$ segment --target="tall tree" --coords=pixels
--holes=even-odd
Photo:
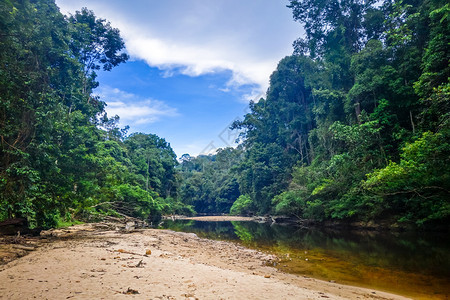
[[[176,155],[168,143],[163,139],[153,134],[134,133],[125,139],[125,144],[128,150],[129,156],[133,166],[133,173],[136,174],[136,182],[146,191],[150,190],[154,191],[164,198],[172,196],[176,196],[176,186],[175,167],[178,163],[176,159]]]
[[[241,160],[242,151],[240,149],[228,148],[223,149],[219,149],[215,155],[201,155],[195,158],[184,155],[183,160],[179,168],[182,181],[180,191],[181,201],[192,205],[198,213],[228,213],[232,204],[240,195],[239,186],[237,180],[236,167]]]
[[[76,11],[75,15],[71,15],[68,19],[72,33],[72,41],[70,45],[71,50],[75,57],[83,67],[83,79],[84,83],[83,88],[83,93],[89,93],[90,89],[94,88],[99,84],[95,82],[96,75],[95,71],[101,68],[106,71],[110,71],[114,67],[124,62],[128,59],[128,54],[120,52],[125,48],[124,43],[117,28],[112,28],[109,22],[103,19],[97,18],[94,13],[86,8],[82,8],[82,11]]]
[[[390,222],[403,221],[421,223],[448,220],[448,187],[444,180],[449,176],[449,169],[433,164],[437,160],[443,161],[449,145],[443,142],[449,133],[448,26],[449,6],[445,1],[387,0],[382,2],[349,0],[324,1],[320,0],[291,0],[289,6],[292,10],[294,19],[304,26],[307,35],[294,43],[294,55],[283,59],[272,76],[266,98],[250,105],[251,111],[242,121],[236,122],[232,128],[245,129],[243,136],[244,158],[239,169],[239,183],[242,196],[235,206],[267,212],[291,214],[301,218],[324,219],[369,220],[386,219]],[[419,174],[429,179],[417,182]]]
[[[73,51],[81,47],[89,48],[91,41],[75,38],[80,34],[59,11],[54,2],[50,0],[38,1],[28,0],[24,1],[1,1],[0,6],[0,49],[0,86],[1,92],[0,111],[1,161],[0,170],[1,208],[0,217],[26,217],[37,225],[54,226],[58,219],[73,209],[86,206],[95,199],[102,180],[98,174],[105,174],[98,171],[102,165],[96,145],[101,141],[103,135],[97,127],[98,116],[104,112],[104,103],[90,96],[92,86],[86,86],[85,61],[79,59],[79,53]],[[108,47],[110,57],[119,55],[120,47]],[[122,60],[115,60],[107,69],[125,60],[126,56],[122,56]],[[108,36],[97,37],[107,44]],[[121,42],[120,36],[112,36],[116,42]],[[92,32],[93,36],[100,32]]]

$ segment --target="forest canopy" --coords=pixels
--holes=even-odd
[[[128,59],[120,33],[105,20],[96,17],[93,12],[85,8],[69,16],[62,15],[53,0],[1,1],[0,6],[0,133],[1,140],[0,181],[0,220],[11,218],[26,218],[31,226],[52,227],[72,218],[91,219],[99,214],[125,215],[153,220],[162,214],[185,208],[176,200],[177,182],[174,168],[177,164],[175,153],[165,140],[152,134],[137,133],[126,136],[127,128],[121,129],[117,127],[118,116],[108,116],[105,111],[105,102],[91,92],[99,84],[96,80],[96,71],[101,69],[108,71]]]
[[[450,7],[446,1],[351,1],[291,0],[288,7],[292,9],[293,19],[302,24],[306,32],[305,36],[295,41],[293,55],[283,58],[270,78],[270,86],[264,98],[250,104],[251,112],[233,124],[232,129],[242,129],[239,157],[232,167],[221,168],[219,163],[212,163],[211,169],[227,170],[239,187],[240,196],[233,205],[231,212],[247,214],[281,214],[320,222],[327,220],[402,223],[421,225],[428,224],[448,224],[450,212],[449,82],[450,70],[449,65]],[[211,186],[210,179],[217,177],[205,172],[196,172],[198,187]],[[183,201],[203,198],[201,190],[196,197],[184,197]],[[204,158],[198,158],[181,164],[195,163]],[[193,183],[185,182],[194,191]]]
[[[99,84],[96,80],[98,70],[109,71],[128,60],[120,31],[85,7],[70,16],[62,15],[53,0],[7,0],[0,3],[0,221],[11,218],[26,218],[31,226],[52,227],[72,219],[93,220],[104,214],[133,216],[155,222],[164,214],[223,213],[253,215],[276,214],[319,222],[333,220],[414,224],[418,226],[449,223],[450,217],[449,39],[450,35],[450,7],[447,1],[435,0],[368,1],[356,0],[291,0],[288,6],[306,33],[293,43],[294,52],[281,60],[270,78],[270,85],[264,97],[249,104],[250,112],[230,127],[241,131],[239,147],[221,149],[213,155],[183,156],[178,160],[169,143],[154,134],[140,133],[127,134],[128,128],[118,128],[119,116],[107,116],[104,100],[92,93]]]

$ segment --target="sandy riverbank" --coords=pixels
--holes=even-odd
[[[40,246],[29,254],[0,267],[0,299],[172,299],[345,299],[405,299],[402,297],[372,290],[342,285],[283,273],[272,267],[265,266],[269,262],[278,260],[274,256],[245,248],[232,243],[202,239],[193,234],[153,229],[128,232],[114,230],[94,224],[86,224],[72,227],[68,229],[47,232],[49,242],[40,242]]]
[[[199,216],[193,217],[175,216],[174,219],[190,220],[201,221],[215,222],[232,221],[255,221],[255,218],[251,217],[233,216]]]

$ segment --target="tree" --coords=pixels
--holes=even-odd
[[[390,162],[386,168],[375,170],[368,175],[362,186],[370,192],[388,199],[391,211],[399,216],[400,221],[411,221],[421,224],[428,221],[441,220],[447,220],[450,216],[450,204],[448,200],[450,195],[450,169],[449,165],[450,147],[448,140],[448,130],[442,133],[425,132],[422,136],[414,142],[406,145],[402,150],[400,163]]]
[[[242,151],[240,149],[228,148],[223,149],[219,149],[215,155],[201,155],[195,158],[185,155],[179,169],[181,174],[182,182],[180,189],[181,202],[193,205],[196,211],[200,213],[228,213],[232,205],[240,195],[239,186],[237,179],[236,167],[241,160]]]
[[[101,68],[106,71],[110,71],[114,67],[128,60],[129,56],[125,53],[120,52],[125,46],[118,29],[111,27],[110,23],[103,19],[97,19],[93,12],[83,7],[82,11],[76,11],[75,15],[71,15],[68,19],[72,33],[72,42],[70,45],[71,50],[76,59],[80,62],[83,67],[83,91],[85,94],[90,92],[91,89],[99,86],[95,81],[96,75],[95,71]]]
[[[123,180],[125,169],[117,156],[117,161],[104,151],[104,132],[98,128],[98,116],[104,114],[104,102],[90,96],[92,86],[87,86],[86,70],[90,68],[75,49],[92,48],[91,41],[100,39],[108,50],[107,58],[117,57],[120,47],[110,46],[109,35],[95,36],[109,31],[92,31],[89,39],[80,40],[82,26],[72,26],[51,0],[37,1],[4,1],[0,3],[0,88],[1,92],[0,111],[1,160],[0,169],[0,218],[23,217],[27,218],[32,226],[52,227],[62,219],[95,205],[102,200],[102,192],[110,192],[111,186]],[[99,58],[102,63],[108,64],[107,69],[125,60],[117,59],[109,62]],[[114,44],[121,40],[117,30],[110,28],[117,35],[111,35]],[[91,20],[96,17],[90,12]]]
[[[335,219],[368,221],[383,218],[415,220],[419,223],[447,219],[448,203],[443,200],[448,189],[439,174],[445,177],[448,171],[432,163],[427,148],[437,153],[447,153],[448,145],[441,140],[441,148],[437,149],[436,140],[423,132],[430,129],[445,136],[448,130],[448,54],[445,46],[448,27],[448,5],[443,1],[385,1],[375,6],[373,1],[353,1],[291,0],[289,6],[293,11],[294,20],[301,22],[307,35],[294,43],[294,55],[283,59],[272,76],[266,98],[250,105],[251,111],[243,120],[234,123],[233,128],[244,129],[243,135],[244,159],[239,168],[239,181],[241,193],[249,196],[256,210],[260,213],[269,211],[317,220]],[[413,164],[433,179],[434,187],[414,188]],[[405,156],[405,144],[418,146],[417,155]],[[395,178],[397,170],[406,177]],[[422,156],[428,158],[430,162],[422,161]],[[418,198],[410,197],[419,193]]]
[[[69,40],[67,33],[67,24],[52,1],[33,2],[29,1],[9,1],[1,3],[1,40],[0,45],[1,77],[0,126],[2,160],[0,170],[2,181],[1,188],[2,208],[6,217],[23,216],[34,217],[36,203],[45,198],[37,184],[42,180],[42,171],[38,165],[46,164],[48,172],[57,171],[56,158],[52,150],[59,146],[53,142],[45,144],[40,143],[41,140],[54,135],[53,122],[64,115],[64,108],[60,103],[59,90],[64,90],[70,84],[64,77],[78,72],[80,65],[70,59],[67,53]]]
[[[326,54],[327,51],[336,50],[336,43],[337,41],[344,50],[354,53],[360,50],[364,35],[361,35],[363,27],[363,19],[360,17],[370,12],[373,16],[374,10],[373,5],[376,1],[340,0],[329,1],[323,0],[291,0],[288,7],[292,9],[294,20],[303,23],[306,33],[306,38],[297,40],[294,45],[296,52],[304,54],[309,53],[312,58],[320,57]]]
[[[176,188],[175,167],[178,163],[176,159],[176,155],[168,143],[163,139],[153,134],[134,133],[125,139],[125,142],[132,165],[134,175],[135,173],[135,183],[140,185],[142,189],[147,191],[152,190],[163,198],[176,196]]]

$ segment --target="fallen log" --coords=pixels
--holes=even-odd
[[[18,245],[13,245],[12,247],[16,249],[18,249],[28,251],[32,251],[36,250],[36,248],[32,246]]]

